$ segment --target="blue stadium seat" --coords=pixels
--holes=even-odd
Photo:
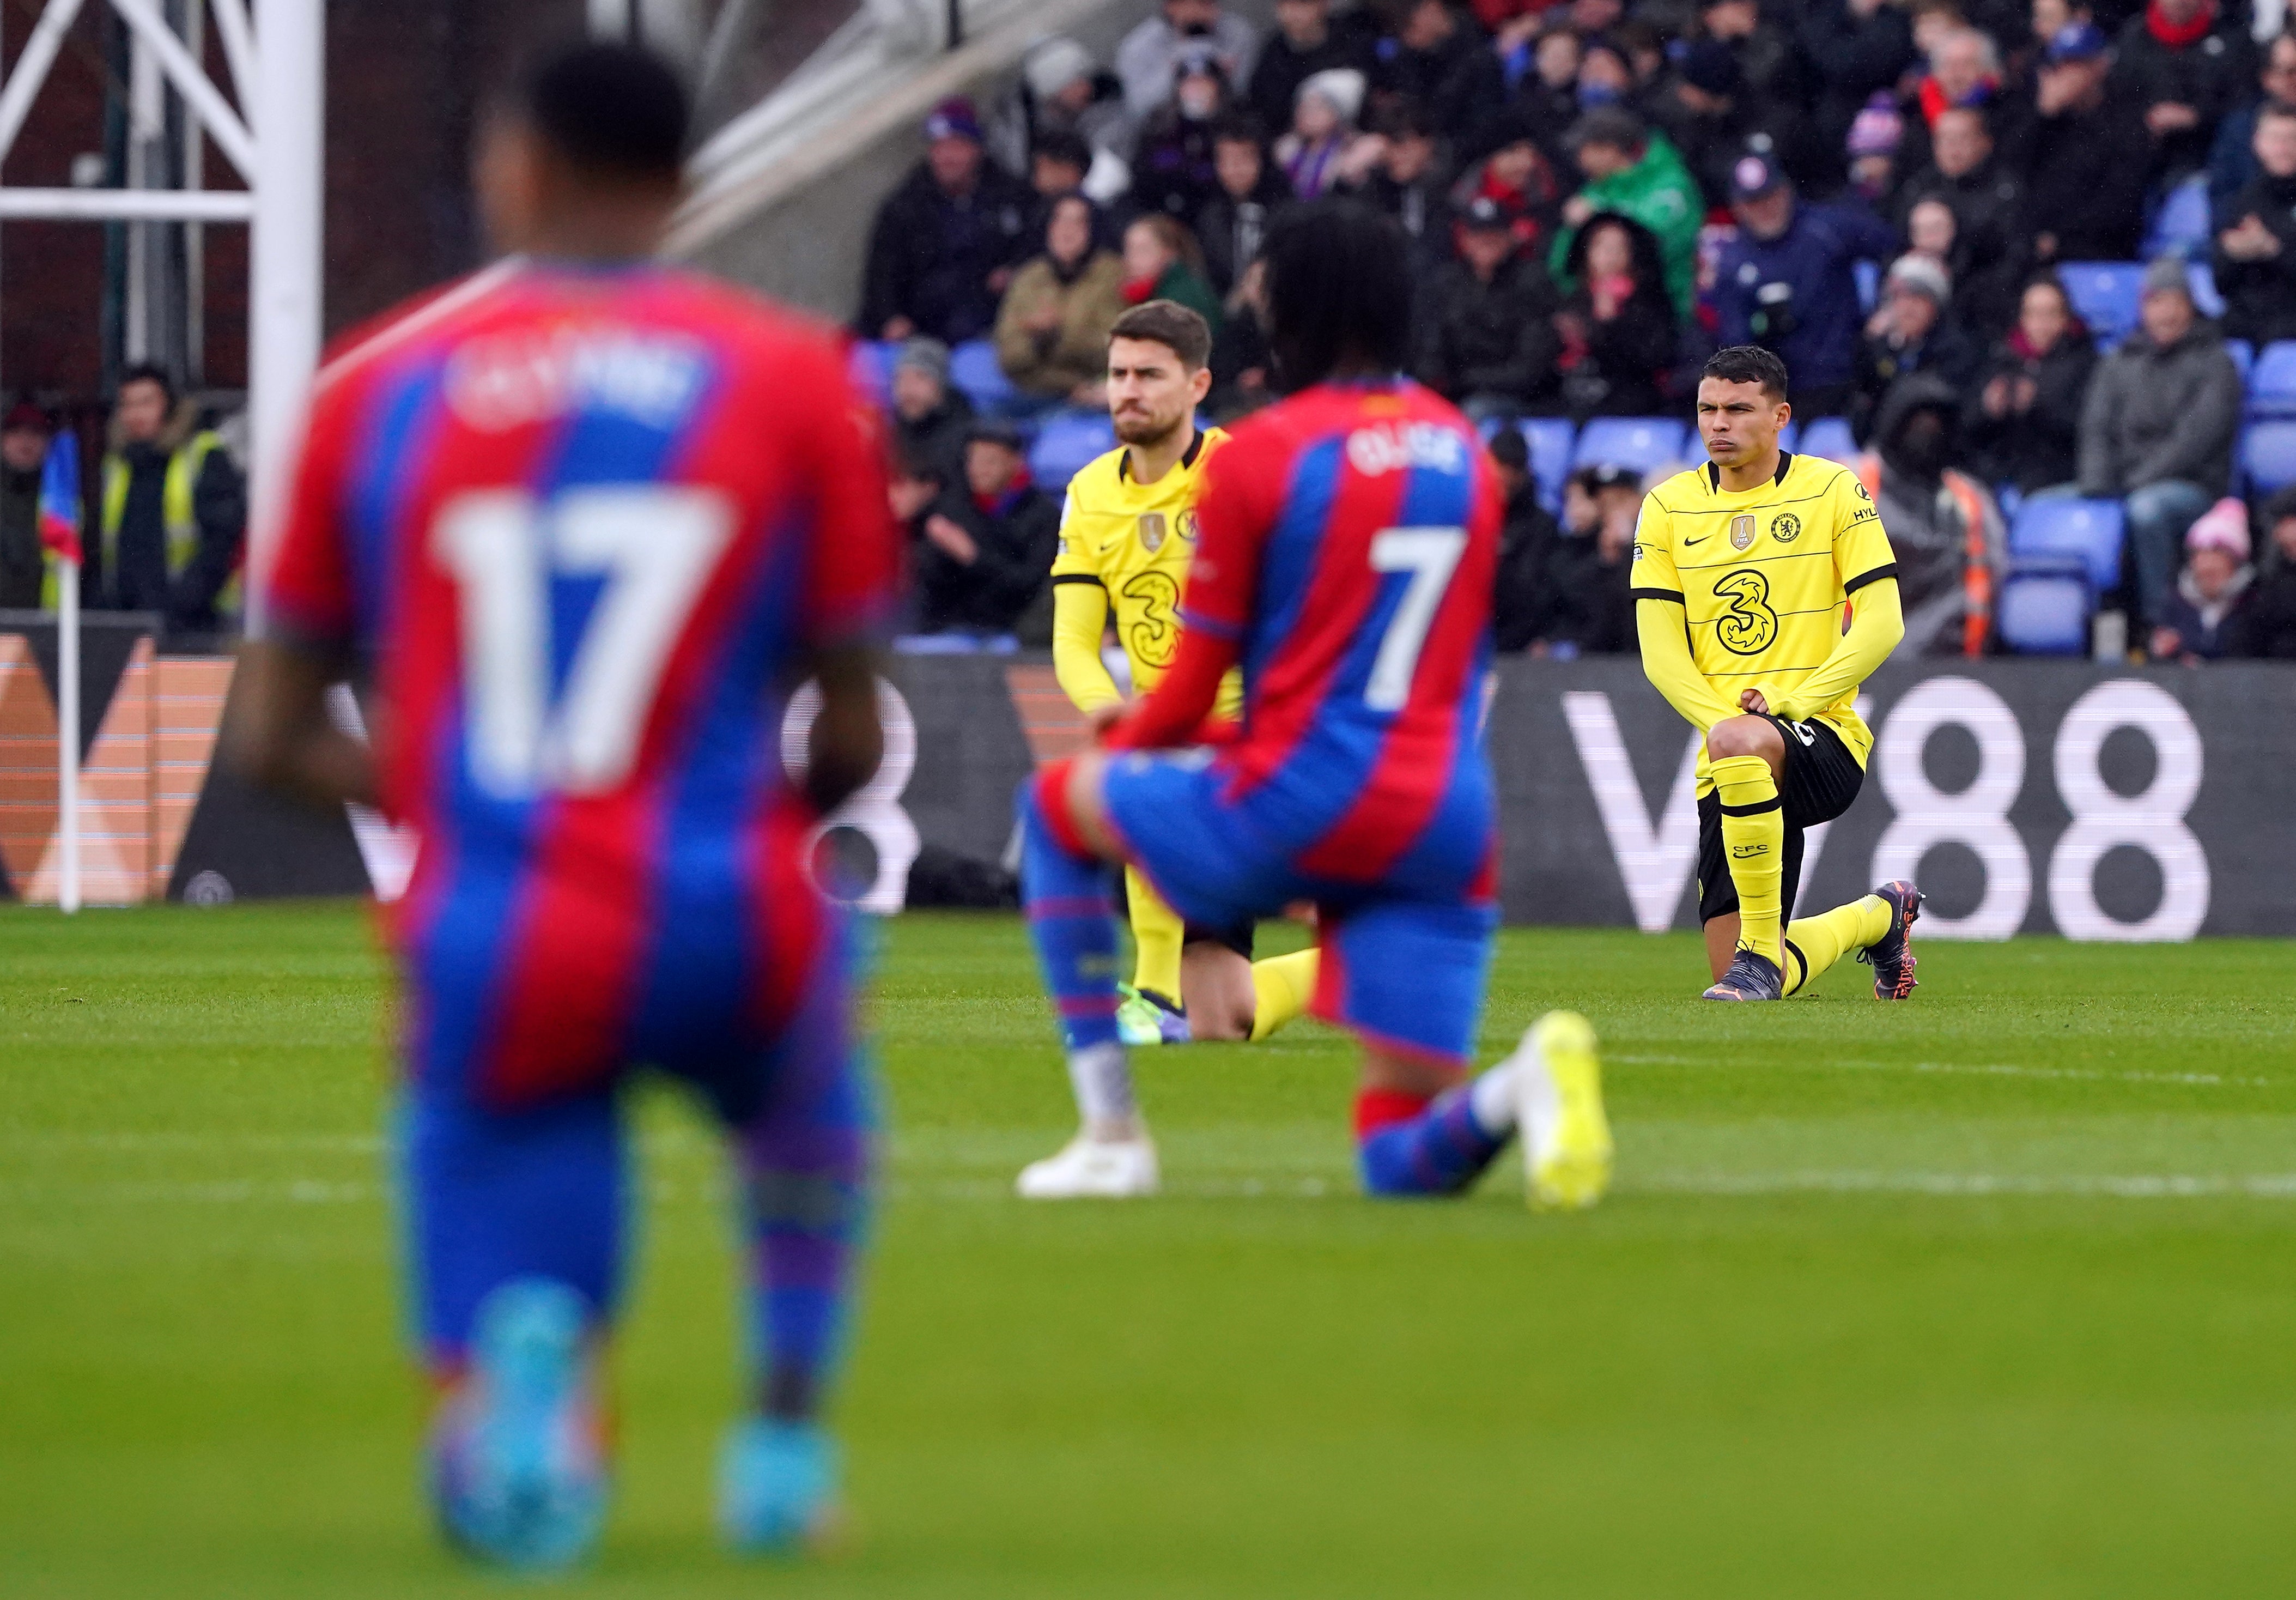
[[[955,345],[950,354],[950,378],[955,386],[967,395],[977,410],[990,414],[1004,414],[1021,396],[1000,366],[993,342],[980,339]]]
[[[2119,501],[2046,496],[2026,500],[2020,506],[2008,535],[2009,554],[2019,562],[2053,558],[2079,563],[2094,593],[2110,593],[2120,582],[2124,537],[2124,513]]]
[[[2089,649],[2092,591],[2079,564],[2070,562],[2045,562],[2013,566],[1995,600],[1995,628],[2003,646],[2019,654],[2085,656]]]
[[[1603,417],[1591,420],[1578,434],[1572,460],[1573,466],[1606,465],[1623,467],[1640,474],[1683,459],[1685,426],[1676,419]]]
[[[2251,341],[2244,340],[2226,340],[2225,345],[2226,349],[2240,375],[2244,386],[2248,383],[2255,360],[2255,350]]]
[[[2211,218],[2206,175],[2197,174],[2177,185],[2169,193],[2156,213],[2142,252],[2146,260],[2174,253],[2196,262],[2204,261],[2212,242]]]
[[[1810,422],[1803,429],[1800,440],[1801,453],[1849,466],[1855,465],[1860,455],[1848,422],[1841,417],[1822,417]]]
[[[1060,495],[1076,472],[1094,459],[1117,447],[1113,426],[1105,412],[1063,409],[1046,414],[1028,459],[1036,485],[1048,494]]]
[[[2206,260],[2187,263],[2187,282],[2195,308],[2202,316],[2213,320],[2221,317],[2225,312],[2225,304],[2216,284],[2212,269]]]
[[[891,370],[896,347],[887,342],[855,341],[849,354],[849,376],[857,390],[881,407],[890,406]]]
[[[2243,473],[2254,491],[2268,495],[2296,480],[2296,420],[2277,420],[2255,423],[2246,429],[2240,442],[2240,464]]]
[[[1853,275],[1863,312],[1871,315],[1877,302],[1881,279],[1881,269],[1876,262],[1860,259],[1853,264]]]
[[[1539,501],[1551,513],[1560,514],[1565,480],[1570,469],[1577,431],[1569,419],[1557,417],[1523,418],[1517,424],[1527,444],[1530,465],[1538,483]]]
[[[1798,453],[1801,447],[1800,442],[1801,425],[1799,422],[1790,421],[1780,431],[1777,441],[1780,449],[1788,453]]]
[[[2248,413],[2252,417],[2261,419],[2296,417],[2296,341],[2284,341],[2267,344],[2256,357],[2247,376]]]
[[[2065,264],[2058,272],[2077,313],[2095,337],[2100,349],[2109,350],[2120,343],[2137,324],[2144,267],[2135,262],[2087,262]]]

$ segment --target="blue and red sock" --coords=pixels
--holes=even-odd
[[[1505,1145],[1510,1133],[1490,1134],[1474,1118],[1469,1086],[1462,1085],[1432,1098],[1386,1090],[1363,1090],[1357,1098],[1356,1112],[1359,1170],[1366,1194],[1388,1197],[1452,1195],[1462,1192],[1476,1179]]]
[[[1043,792],[1046,781],[1064,778],[1065,767],[1056,767],[1022,784],[1018,799],[1022,819],[1021,893],[1045,984],[1058,1013],[1069,1051],[1118,1044],[1118,935],[1107,866],[1086,852],[1068,831],[1056,798],[1048,801]]]

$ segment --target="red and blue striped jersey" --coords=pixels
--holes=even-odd
[[[1492,827],[1492,785],[1479,733],[1503,503],[1473,426],[1439,395],[1410,382],[1317,386],[1246,420],[1212,463],[1199,511],[1200,544],[1183,600],[1184,626],[1235,642],[1246,679],[1243,729],[1221,759],[1233,778],[1229,790],[1289,849],[1300,870],[1354,882],[1381,881],[1423,843],[1455,860],[1460,849],[1486,853]]]
[[[417,1000],[415,1061],[463,1063],[510,1096],[605,1072],[636,1046],[674,1054],[681,1013],[718,1027],[737,997],[767,1037],[817,959],[824,911],[800,857],[811,817],[783,776],[777,721],[807,652],[869,636],[890,622],[899,564],[873,422],[852,391],[834,336],[734,289],[652,266],[602,270],[514,263],[396,319],[323,372],[264,595],[266,628],[280,638],[364,655],[373,670],[376,761],[385,810],[415,829],[421,849],[411,885],[390,920]]]

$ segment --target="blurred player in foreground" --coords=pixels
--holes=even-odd
[[[1210,329],[1198,312],[1160,299],[1128,309],[1111,331],[1107,367],[1108,402],[1120,447],[1085,466],[1069,484],[1051,582],[1054,587],[1054,661],[1059,681],[1073,702],[1089,716],[1121,703],[1124,698],[1100,655],[1111,611],[1136,693],[1152,691],[1177,653],[1183,585],[1196,541],[1196,505],[1207,465],[1228,437],[1218,429],[1198,431],[1194,414],[1210,386]],[[1135,985],[1119,1005],[1119,1029],[1128,1046],[1265,1038],[1300,1013],[1315,988],[1317,955],[1312,949],[1254,964],[1252,923],[1218,928],[1184,924],[1134,868],[1127,873],[1129,916],[1136,950]],[[1222,685],[1217,710],[1231,719],[1241,707],[1241,685],[1233,674]],[[1063,1175],[1048,1166],[1040,1181],[1057,1186]]]
[[[1870,496],[1854,472],[1819,458],[1781,451],[1777,436],[1792,415],[1784,363],[1759,346],[1721,349],[1707,363],[1697,391],[1697,420],[1710,464],[1674,476],[1646,496],[1637,529],[1632,582],[1642,656],[1649,678],[1703,736],[1698,761],[1700,908],[1714,982],[1703,997],[1726,1001],[1774,1000],[1796,992],[1851,950],[1874,966],[1879,997],[1904,1000],[1915,985],[1910,933],[1923,897],[1911,882],[1890,882],[1854,903],[1781,927],[1799,888],[1806,829],[1845,813],[1860,789],[1874,736],[1855,709],[1857,688],[1903,637],[1895,559]]]
[[[369,800],[419,831],[420,863],[388,926],[401,972],[406,1078],[398,1130],[417,1321],[439,1396],[430,1446],[430,1488],[448,1538],[476,1555],[521,1567],[563,1565],[594,1542],[610,1471],[602,1357],[617,1307],[628,1177],[623,1089],[633,1065],[658,1066],[693,1087],[721,1119],[739,1169],[757,1372],[720,1463],[721,1522],[737,1547],[785,1550],[815,1535],[832,1512],[837,1469],[819,1415],[837,1355],[869,1179],[871,1118],[856,1063],[845,923],[808,879],[808,828],[866,780],[881,757],[873,644],[890,611],[898,560],[877,447],[832,339],[748,296],[650,263],[679,193],[686,103],[668,69],[637,50],[591,45],[552,58],[507,97],[485,133],[477,176],[486,219],[512,259],[354,347],[321,375],[266,603],[264,628],[241,669],[242,755],[269,782],[323,801]],[[823,693],[801,793],[777,760],[782,706],[808,675]],[[324,696],[357,664],[373,672],[373,755],[331,725]]]
[[[1116,936],[1103,861],[1137,866],[1183,917],[1227,926],[1305,898],[1317,905],[1323,962],[1314,1011],[1357,1032],[1364,1054],[1357,1120],[1362,1181],[1376,1195],[1449,1194],[1465,1189],[1521,1128],[1535,1202],[1590,1204],[1606,1186],[1611,1155],[1591,1029],[1567,1013],[1542,1018],[1509,1062],[1467,1082],[1495,929],[1495,793],[1479,730],[1499,516],[1498,491],[1474,429],[1446,401],[1396,376],[1408,351],[1410,286],[1404,235],[1390,220],[1345,203],[1316,202],[1277,222],[1267,245],[1271,348],[1292,398],[1246,421],[1212,461],[1175,659],[1154,693],[1101,718],[1103,749],[1046,767],[1023,788],[1023,904],[1058,1015],[1099,1185],[1070,1192],[1114,1195],[1152,1192],[1158,1174],[1117,1031]],[[1242,732],[1216,753],[1191,751],[1227,673],[1241,663],[1246,687]]]

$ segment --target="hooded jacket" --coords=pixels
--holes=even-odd
[[[1628,217],[1604,212],[1575,234],[1562,266],[1575,287],[1565,300],[1556,325],[1562,340],[1563,397],[1574,415],[1652,415],[1665,410],[1660,383],[1677,358],[1679,333],[1674,306],[1664,287],[1660,242],[1649,230]],[[1606,220],[1624,226],[1631,244],[1635,291],[1611,318],[1597,319],[1590,286],[1584,283],[1588,241],[1597,224]]]
[[[1961,401],[1954,388],[1934,375],[1916,373],[1894,385],[1877,412],[1872,442],[1877,455],[1861,469],[1895,554],[1905,630],[1901,651],[1916,654],[1979,653],[1990,624],[1990,595],[2005,551],[2005,530],[1993,497],[1972,477],[1950,468],[1931,473],[1905,459],[1901,448],[1907,423],[1924,410],[1942,415],[1949,457]]]
[[[2115,498],[2157,482],[2173,480],[2194,484],[2213,497],[2226,494],[2243,395],[2241,379],[2215,327],[2198,320],[2185,337],[2163,349],[2138,331],[2100,364],[2088,392],[2079,432],[2079,481],[2084,496]]]
[[[1551,546],[1562,536],[1557,521],[1538,501],[1538,485],[1527,480],[1506,501],[1495,578],[1493,614],[1494,650],[1506,654],[1526,650],[1539,635],[1548,606],[1546,569]]]
[[[1694,299],[1698,238],[1705,209],[1700,187],[1665,135],[1652,129],[1642,158],[1634,166],[1586,185],[1578,194],[1601,212],[1615,212],[1638,224],[1657,240],[1662,257],[1665,286],[1678,315],[1687,316]],[[1548,258],[1549,271],[1566,291],[1576,280],[1574,258],[1580,229],[1566,228],[1558,234]]]

